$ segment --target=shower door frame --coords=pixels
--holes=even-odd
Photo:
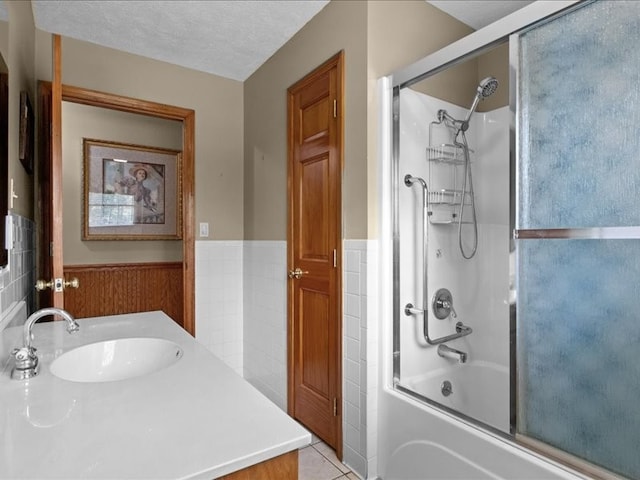
[[[535,2],[494,23],[475,32],[395,72],[388,76],[392,93],[391,107],[392,123],[391,163],[393,167],[390,175],[392,204],[397,206],[399,191],[399,175],[396,167],[399,161],[400,113],[400,90],[485,52],[504,42],[508,42],[510,36],[544,20],[549,20],[579,5],[582,0],[559,0],[552,2]],[[391,227],[393,231],[391,238],[393,289],[392,309],[393,308],[392,352],[393,362],[392,368],[394,389],[398,384],[400,377],[400,314],[403,310],[400,305],[399,285],[399,261],[398,214],[397,207],[391,210]],[[513,162],[515,155],[516,138],[515,91],[515,78],[510,78],[510,90],[509,97],[511,122],[510,127],[510,149]],[[514,216],[511,212],[511,230],[515,229]],[[510,202],[514,203],[515,191],[510,191]],[[511,77],[515,76],[515,69],[511,67]],[[514,60],[510,52],[510,63]]]
[[[516,386],[515,344],[511,344],[510,363],[510,434],[504,432],[419,394],[400,384],[401,375],[400,326],[403,320],[399,284],[400,275],[399,258],[399,186],[401,182],[399,177],[400,137],[400,90],[481,54],[505,42],[509,42],[510,85],[509,98],[510,119],[509,132],[510,170],[510,246],[518,238],[522,238],[532,232],[515,231],[516,201],[517,115],[516,117],[518,50],[513,47],[515,38],[529,28],[554,19],[594,0],[560,0],[552,2],[535,2],[496,22],[469,35],[412,64],[385,77],[390,94],[391,132],[389,183],[387,189],[391,202],[389,233],[387,231],[388,247],[391,253],[392,299],[391,306],[393,315],[391,369],[393,388],[418,400],[474,428],[551,462],[605,476],[607,472],[565,453],[516,435]],[[598,238],[603,235],[601,229],[591,229],[595,232],[578,231],[579,236],[594,234]],[[576,232],[570,231],[555,232],[564,238]],[[637,234],[623,229],[622,235]]]
[[[509,41],[510,36],[544,20],[549,20],[579,5],[582,0],[559,0],[552,2],[535,2],[492,24],[479,30],[388,76],[392,90],[391,111],[392,117],[391,170],[390,174],[392,204],[396,207],[390,212],[392,233],[391,238],[393,289],[392,309],[393,308],[392,355],[393,386],[405,390],[398,385],[400,378],[400,336],[401,310],[399,288],[399,255],[398,220],[399,174],[397,170],[400,153],[400,90],[410,86],[491,49],[498,45]],[[515,105],[516,97],[515,68],[511,68],[509,100],[510,106],[510,146],[512,169],[515,158],[516,138],[516,116]],[[515,228],[513,209],[511,207],[511,231]],[[510,203],[514,204],[515,192],[510,191]],[[510,66],[514,67],[512,62],[518,58],[510,53]]]

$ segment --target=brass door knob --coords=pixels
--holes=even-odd
[[[53,289],[54,285],[54,281],[52,280],[48,281],[40,279],[41,280],[37,280],[35,287],[36,290],[41,291],[48,289]]]
[[[68,281],[66,279],[64,282],[64,288],[72,288],[77,289],[79,286],[79,280],[75,277]]]
[[[73,278],[70,280],[55,279],[48,281],[41,279],[37,281],[35,286],[36,290],[41,291],[48,289],[54,290],[58,292],[63,290],[65,288],[72,288],[77,289],[79,286],[79,282],[77,278]]]
[[[294,279],[299,279],[304,275],[310,273],[307,271],[303,271],[299,268],[294,269],[296,270],[289,271],[288,276],[290,278]]]

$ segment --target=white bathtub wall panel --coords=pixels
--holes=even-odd
[[[464,346],[468,347],[469,358],[498,363],[507,367],[509,359],[508,324],[508,226],[485,223],[478,210],[478,250],[472,259],[466,260],[461,257],[457,239],[457,231],[454,226],[453,232],[443,231],[445,227],[434,228],[434,237],[444,242],[440,245],[441,256],[434,255],[430,257],[434,279],[442,279],[445,287],[451,290],[458,316],[447,321],[436,321],[436,325],[447,325],[445,333],[449,333],[457,320],[461,320],[474,329],[474,334],[451,343],[455,346]],[[484,193],[492,190],[492,186],[476,182],[476,198],[481,199]],[[440,287],[437,284],[430,287],[434,290]],[[508,220],[508,213],[504,216]]]
[[[243,370],[243,303],[242,299],[243,285],[242,276],[243,250],[242,241],[195,241],[196,267],[195,275],[196,317],[196,339],[242,376]]]
[[[287,324],[286,301],[287,297],[286,254],[286,241],[245,241],[244,246],[244,327],[243,331],[244,345],[244,377],[281,408],[286,411],[287,407]]]
[[[508,369],[510,360],[509,317],[509,266],[508,262],[509,234],[510,230],[508,226],[496,225],[486,225],[479,240],[488,254],[479,258],[481,271],[488,272],[481,277],[480,293],[483,310],[483,318],[475,326],[474,334],[477,333],[478,342],[483,348],[477,359],[498,364]]]
[[[400,98],[400,163],[399,174],[400,180],[399,191],[400,211],[400,304],[402,309],[408,303],[412,303],[415,307],[423,309],[422,276],[422,257],[423,220],[422,211],[422,190],[417,184],[409,188],[405,186],[402,180],[407,173],[429,181],[429,166],[427,160],[426,148],[429,144],[429,123],[435,120],[439,109],[444,108],[454,117],[463,118],[467,110],[450,103],[441,101],[409,89],[403,89]],[[429,346],[423,339],[423,315],[406,317],[401,312],[401,318],[406,321],[401,322],[401,373],[403,377],[417,375],[430,368],[431,364],[439,360],[434,348]],[[429,302],[435,288],[446,287],[451,288],[456,270],[452,268],[435,269],[435,260],[442,264],[450,257],[455,261],[457,257],[453,254],[457,241],[452,234],[453,226],[437,226],[429,225]],[[430,321],[430,336],[439,336],[452,333],[455,323],[450,319],[443,321]],[[444,253],[444,257],[435,258],[438,250]],[[440,143],[446,141],[439,135],[435,143]],[[453,291],[456,310],[457,295]],[[473,146],[473,140],[469,135],[469,143]],[[427,306],[431,318],[430,305]]]
[[[503,107],[492,111],[478,115],[477,130],[477,160],[474,170],[474,185],[476,189],[479,227],[482,232],[479,243],[484,253],[480,258],[480,272],[482,272],[482,304],[486,309],[484,314],[490,321],[484,322],[478,333],[480,345],[491,346],[482,352],[482,360],[508,367],[510,355],[509,346],[509,252],[511,233],[509,213],[509,181],[510,175],[509,130],[510,114],[509,107]]]
[[[474,138],[476,151],[473,160],[473,175],[474,187],[477,191],[476,204],[477,212],[480,223],[489,224],[509,225],[510,162],[509,143],[510,114],[509,107],[505,106],[482,114],[475,114],[475,121],[472,127],[477,130]]]
[[[452,293],[458,317],[439,321],[432,316],[431,324],[446,328],[434,329],[435,333],[446,334],[454,331],[456,321],[461,320],[473,329],[472,335],[450,342],[450,346],[461,348],[469,354],[469,360],[480,360],[498,364],[507,367],[509,363],[509,324],[508,285],[509,272],[508,267],[509,227],[501,225],[478,224],[478,251],[472,259],[468,260],[457,258],[447,261],[445,253],[441,259],[432,258],[433,277],[442,280],[441,285],[449,289]],[[455,258],[458,246],[457,242],[447,247],[441,246],[442,251],[451,253]],[[432,289],[439,288],[437,284]]]
[[[509,164],[508,107],[473,116],[467,137],[472,153],[472,166],[478,223],[478,250],[472,259],[464,259],[459,250],[457,225],[428,224],[428,237],[429,293],[427,299],[430,338],[436,338],[454,333],[456,321],[461,321],[475,330],[472,335],[448,342],[450,346],[466,352],[470,361],[480,361],[507,367],[509,363]],[[402,179],[406,173],[422,177],[429,183],[429,168],[425,152],[429,142],[429,123],[436,118],[437,110],[443,108],[457,118],[464,118],[467,110],[407,89],[401,93],[401,154],[399,175]],[[410,188],[400,184],[400,283],[401,307],[410,302],[422,309],[422,190],[416,185]],[[401,313],[401,377],[403,381],[422,376],[427,372],[456,366],[455,361],[437,356],[437,347],[428,345],[423,336],[423,315],[406,317]],[[431,307],[432,296],[441,287],[451,291],[457,316],[441,320],[434,318]],[[497,426],[508,429],[508,407],[501,415]],[[472,226],[463,227],[463,235],[469,250]],[[509,392],[501,382],[494,388],[505,393],[507,403]],[[477,392],[465,392],[477,396],[483,396],[482,389]],[[484,418],[494,418],[488,411]],[[433,399],[439,401],[441,394]],[[447,141],[439,138],[435,142]]]
[[[471,127],[467,134],[470,146],[475,150],[472,167],[474,175],[479,224],[479,247],[475,257],[470,260],[463,259],[459,251],[456,226],[452,225],[429,225],[429,302],[436,289],[444,287],[452,292],[458,319],[451,318],[440,321],[434,318],[428,304],[430,320],[430,333],[433,338],[452,333],[459,318],[480,333],[475,338],[484,337],[483,341],[474,341],[469,337],[452,343],[472,349],[469,353],[484,360],[508,365],[508,337],[498,338],[492,334],[509,331],[501,327],[508,322],[508,183],[508,109],[502,108],[495,112],[474,116]],[[444,108],[455,116],[464,117],[466,110],[406,89],[401,96],[401,178],[406,172],[428,179],[428,168],[424,153],[429,141],[428,126],[439,108]],[[410,301],[420,308],[422,301],[422,264],[421,255],[422,223],[420,190],[416,185],[410,189],[402,185],[400,189],[401,203],[408,201],[411,208],[401,208],[401,272],[412,272],[408,277],[402,274],[401,294],[409,293],[401,299],[401,306]],[[420,358],[423,352],[430,349],[422,339],[422,317],[413,316],[404,324],[412,333],[402,340],[402,373],[410,376],[421,373],[425,367],[425,360]],[[495,197],[496,190],[501,192],[501,204],[485,208],[490,214],[481,212],[482,203],[487,204],[484,196]],[[487,133],[492,142],[482,141],[482,145],[476,146],[478,136]],[[485,165],[491,173],[500,170],[500,176],[482,175]],[[483,215],[492,221],[501,220],[497,225],[483,221]],[[501,132],[505,135],[501,138],[494,132]]]

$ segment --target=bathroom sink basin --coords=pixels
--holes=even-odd
[[[78,347],[63,354],[52,362],[50,369],[52,374],[62,379],[77,382],[107,382],[127,379],[153,373],[163,369],[178,361],[182,355],[182,349],[175,343],[166,339],[141,337],[139,338],[125,338],[99,342]]]

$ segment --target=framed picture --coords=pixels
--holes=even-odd
[[[19,132],[19,158],[27,173],[32,174],[33,172],[34,144],[34,114],[27,91],[20,91],[20,109]]]
[[[145,146],[118,143],[84,138],[83,143],[84,148],[83,193],[83,240],[177,240],[182,238],[181,177],[181,151]]]

